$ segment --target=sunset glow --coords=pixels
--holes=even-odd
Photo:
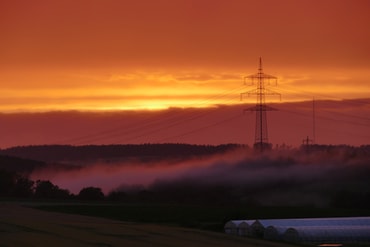
[[[312,99],[322,102],[317,104],[317,131],[324,143],[351,143],[359,145],[369,142],[368,120],[370,83],[370,34],[368,26],[370,22],[370,2],[366,0],[280,1],[218,0],[112,0],[102,1],[98,0],[34,1],[0,1],[0,29],[2,33],[0,48],[0,133],[3,137],[0,146],[54,143],[61,144],[179,142],[208,144],[233,143],[249,143],[253,141],[255,120],[253,112],[244,110],[256,103],[256,95],[240,95],[255,89],[256,85],[244,81],[244,77],[258,72],[259,58],[262,57],[264,73],[278,77],[277,85],[265,85],[282,96],[266,96],[266,102],[288,112],[269,113],[271,142],[301,144],[301,139],[312,132]],[[351,103],[347,99],[357,99],[357,104]],[[335,109],[346,109],[339,112]]]
[[[0,24],[2,31],[0,82],[0,112],[28,112],[58,110],[116,110],[163,109],[171,107],[205,107],[222,104],[239,104],[239,94],[254,86],[248,85],[243,88],[243,76],[256,73],[259,55],[263,57],[266,73],[278,76],[283,101],[298,101],[310,99],[314,96],[321,98],[366,98],[370,89],[369,77],[370,45],[370,34],[367,30],[370,19],[368,12],[370,6],[368,1],[261,1],[257,3],[253,1],[141,1],[39,1],[4,1],[0,5]]]
[[[144,73],[116,74],[108,76],[97,74],[93,75],[60,73],[48,72],[26,73],[24,70],[22,74],[7,75],[4,81],[9,84],[0,89],[2,95],[0,108],[1,112],[26,112],[62,110],[86,110],[90,111],[115,110],[165,109],[171,107],[190,108],[207,107],[218,105],[226,105],[255,102],[255,97],[243,98],[243,102],[240,101],[240,93],[253,89],[256,85],[248,84],[243,86],[243,76],[242,71],[216,74],[215,72],[187,73]],[[370,78],[370,71],[363,70],[343,71],[339,72],[333,71],[324,71],[316,70],[316,72],[296,75],[283,74],[277,73],[279,85],[270,87],[275,91],[281,93],[283,102],[302,101],[309,100],[313,97],[320,99],[343,99],[366,98],[370,89],[370,83],[367,83],[367,78]],[[266,100],[275,103],[281,99],[277,97],[271,97]],[[254,73],[257,69],[251,69],[249,73]],[[49,79],[53,83],[48,83]]]

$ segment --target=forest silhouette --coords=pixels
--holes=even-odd
[[[323,146],[317,145],[303,146],[299,149],[290,149],[286,147],[267,153],[261,154],[246,146],[231,144],[219,146],[205,146],[182,144],[144,144],[142,145],[73,146],[40,146],[18,147],[1,150],[0,163],[0,196],[5,198],[59,199],[66,200],[111,201],[132,203],[145,202],[201,204],[264,206],[277,206],[288,205],[351,208],[368,208],[370,204],[370,186],[368,178],[370,174],[370,146],[353,147],[349,146]],[[214,162],[204,167],[196,167],[179,176],[160,178],[146,185],[138,183],[121,185],[113,188],[104,194],[101,188],[93,184],[86,185],[77,193],[73,193],[47,180],[31,180],[29,175],[36,171],[50,169],[59,173],[70,170],[80,171],[82,175],[89,164],[82,165],[72,164],[74,159],[77,163],[84,159],[105,160],[101,166],[108,167],[116,165],[123,160],[127,163],[133,162],[134,166],[142,166],[146,169],[159,161],[172,160],[171,166],[176,167],[182,162],[191,160],[195,165],[197,160],[206,160],[211,157]],[[250,153],[243,160],[228,161],[221,155],[235,156],[236,152]],[[33,161],[30,156],[44,161]],[[19,156],[11,158],[10,154]]]

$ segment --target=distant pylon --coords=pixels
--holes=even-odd
[[[256,89],[246,92],[241,94],[241,100],[244,95],[250,96],[251,95],[257,95],[257,102],[255,107],[249,108],[245,110],[256,111],[255,139],[254,148],[263,151],[267,149],[271,149],[272,145],[268,142],[268,138],[267,117],[266,111],[271,111],[277,109],[267,106],[265,102],[265,95],[279,95],[281,98],[281,94],[265,88],[265,82],[269,83],[272,79],[277,85],[277,77],[270,75],[264,73],[262,66],[262,59],[260,56],[259,62],[259,66],[258,73],[244,77],[244,82],[246,85],[246,80],[250,80],[254,86],[256,80],[257,85]]]
[[[308,135],[304,140],[303,138],[302,145],[306,146],[310,146],[308,145],[313,144],[313,140],[311,139],[309,139]]]
[[[305,139],[304,138],[302,142],[302,146],[306,151],[310,151],[310,145],[311,147],[314,143],[312,139],[309,139],[308,135]]]

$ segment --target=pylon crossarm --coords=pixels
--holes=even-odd
[[[278,109],[268,106],[265,105],[265,107],[264,111],[278,111]]]
[[[244,111],[277,111],[278,109],[265,105],[261,104],[245,109]]]
[[[246,92],[246,93],[248,96],[258,94],[260,93],[258,89],[254,89],[252,90]]]
[[[250,75],[244,77],[244,79],[250,79],[252,80],[261,78],[264,79],[272,79],[276,80],[279,79],[275,76],[271,76],[273,75],[266,74],[262,72],[263,73],[258,73]]]
[[[272,79],[277,81],[278,78],[274,76],[268,74],[262,73],[262,78],[265,79]]]
[[[246,79],[251,79],[252,80],[260,78],[260,75],[262,74],[257,73],[255,74],[250,75],[243,77]]]
[[[269,95],[278,95],[280,98],[280,102],[281,100],[281,94],[272,90],[265,88],[264,90],[264,94]]]

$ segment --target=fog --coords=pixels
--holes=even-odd
[[[31,179],[49,180],[56,184],[60,187],[68,189],[74,193],[78,193],[81,188],[88,186],[94,186],[101,187],[103,192],[107,193],[121,186],[139,185],[147,188],[156,181],[175,180],[190,176],[199,175],[213,170],[213,166],[217,165],[219,162],[232,165],[239,162],[243,159],[244,155],[242,151],[231,152],[223,155],[216,155],[209,157],[205,157],[197,159],[171,159],[164,161],[151,161],[147,162],[137,159],[130,159],[129,161],[113,162],[107,162],[99,161],[88,164],[72,166],[68,164],[64,170],[63,165],[53,166],[49,166],[44,169],[35,170],[31,175]]]
[[[301,150],[282,150],[261,154],[241,149],[230,151],[224,154],[199,158],[179,159],[172,159],[164,161],[146,161],[133,160],[122,162],[98,162],[88,165],[65,169],[58,169],[50,168],[34,171],[31,175],[32,180],[49,180],[60,187],[67,189],[76,194],[83,188],[89,186],[100,187],[106,195],[113,191],[122,191],[126,193],[137,193],[141,191],[148,191],[157,196],[177,201],[197,201],[208,200],[210,196],[217,202],[231,200],[237,202],[246,202],[261,205],[304,205],[325,206],[342,201],[341,197],[348,194],[353,197],[368,200],[370,193],[370,183],[368,179],[370,172],[370,157],[360,149],[343,149],[337,148],[307,153]]]

